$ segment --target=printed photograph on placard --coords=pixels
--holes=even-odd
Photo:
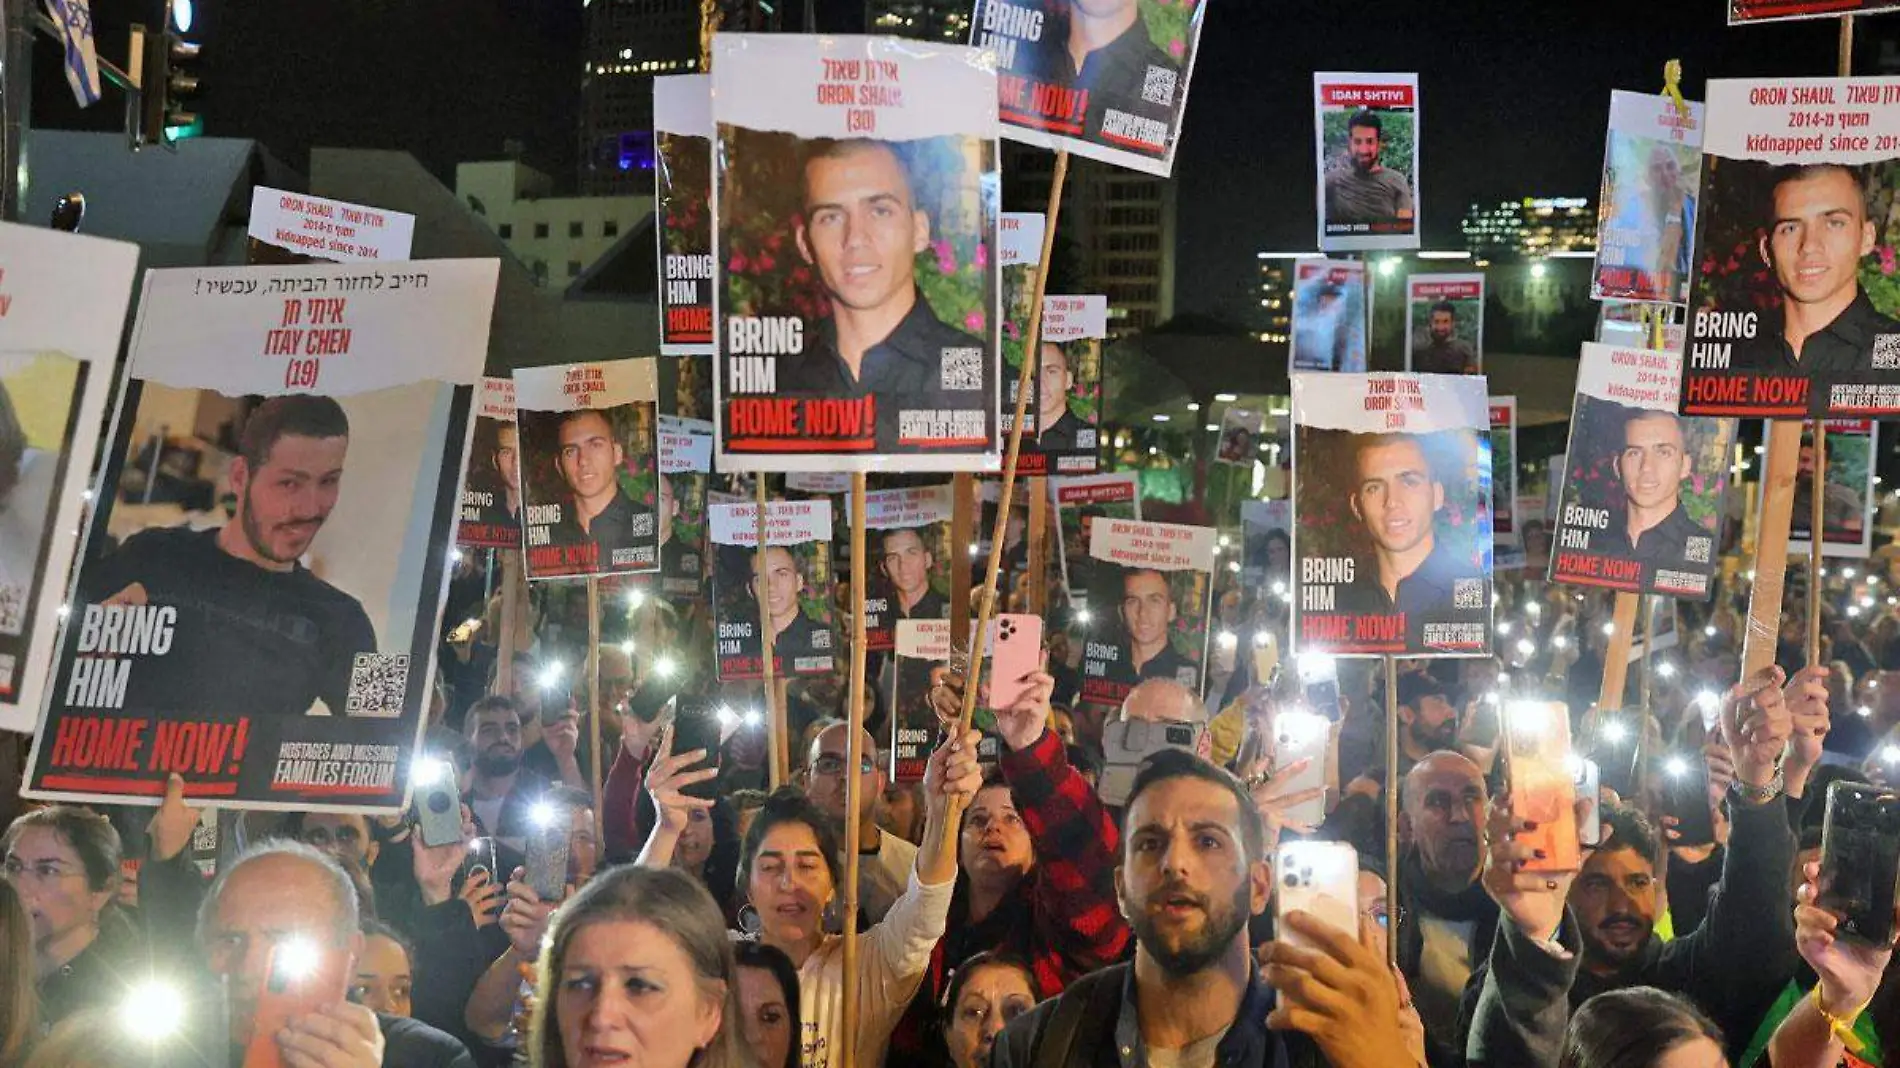
[[[1660,312],[1664,317],[1662,349],[1682,353],[1687,333],[1682,308],[1672,305],[1649,304],[1611,300],[1606,300],[1600,303],[1595,341],[1615,347],[1644,349],[1652,347],[1655,315]]]
[[[1367,321],[1366,274],[1364,261],[1308,258],[1295,261],[1291,319],[1290,363],[1293,371],[1364,372],[1366,365],[1366,327]]]
[[[5,320],[0,329],[0,730],[31,731],[38,712],[66,596],[69,568],[105,412],[121,330],[139,253],[134,245],[0,223],[0,280],[4,280]],[[71,300],[73,292],[93,294],[84,303]]]
[[[1516,512],[1517,486],[1516,455],[1517,401],[1516,397],[1489,397],[1490,424],[1489,441],[1492,473],[1491,513],[1493,522],[1494,570],[1521,567],[1523,562],[1522,535]]]
[[[1900,218],[1894,207],[1900,188],[1900,78],[1712,80],[1708,83],[1707,131],[1681,409],[1685,414],[1779,418],[1876,417],[1900,413],[1900,268],[1895,267]]]
[[[867,650],[880,651],[893,649],[895,626],[901,620],[948,618],[953,568],[957,556],[950,533],[953,504],[952,486],[946,485],[880,490],[867,493],[865,521],[870,582],[863,595]],[[847,522],[851,519],[848,497],[845,510]]]
[[[706,588],[706,512],[712,448],[712,423],[661,414],[658,431],[660,500],[657,513],[662,595],[672,597],[697,595]]]
[[[1381,655],[1490,656],[1493,538],[1488,406],[1484,379],[1473,376],[1375,373],[1355,376],[1300,373],[1292,378],[1294,543],[1293,647],[1295,652],[1353,656]]]
[[[247,807],[395,812],[402,802],[428,702],[498,265],[496,260],[442,260],[383,265],[383,286],[364,288],[361,264],[147,271],[120,397],[29,771],[28,793],[36,797],[156,803],[171,771],[185,777],[188,796]]]
[[[1592,284],[1592,299],[1683,304],[1688,300],[1701,161],[1702,105],[1689,102],[1686,116],[1670,98],[1619,91],[1612,91],[1607,143],[1599,206],[1597,239]]]
[[[714,115],[717,125],[715,197],[720,355],[716,362],[716,436],[720,470],[985,470],[999,452],[998,181],[994,79],[987,56],[967,47],[878,38],[721,34],[714,41]]]
[[[835,670],[834,654],[842,650],[835,631],[831,591],[834,580],[831,557],[832,515],[830,501],[769,501],[766,510],[766,549],[762,556],[757,550],[757,507],[751,502],[712,505],[709,509],[709,528],[714,557],[713,588],[719,679],[725,682],[763,678],[763,639],[759,623],[762,583],[766,614],[772,626],[774,671],[777,678],[827,674]]]
[[[1681,353],[1584,344],[1567,449],[1552,471],[1562,470],[1550,576],[1553,581],[1696,600],[1709,597],[1736,431],[1735,421],[1677,416]]]
[[[940,722],[930,701],[930,692],[948,676],[951,653],[951,627],[949,619],[906,619],[897,620],[894,630],[893,714],[890,741],[891,760],[888,774],[892,782],[903,784],[922,782],[929,757],[940,729]]]
[[[1042,147],[1067,149],[1078,155],[1162,177],[1171,175],[1207,0],[976,0],[969,43],[994,51],[998,73],[997,88],[1005,137]]]
[[[1291,503],[1289,499],[1243,501],[1240,510],[1242,537],[1242,584],[1257,591],[1279,585],[1281,594],[1290,588],[1291,568]]]
[[[1828,420],[1825,428],[1825,477],[1822,492],[1822,555],[1865,559],[1871,554],[1874,522],[1878,424],[1870,420]],[[1791,556],[1805,556],[1810,550],[1816,452],[1811,428],[1804,428],[1800,448],[1788,550]]]
[[[1217,462],[1251,466],[1257,459],[1258,445],[1265,427],[1265,414],[1257,409],[1229,405],[1223,415],[1216,457]]]
[[[517,369],[515,373],[526,513],[526,572],[529,580],[660,571],[657,517],[660,501],[657,436],[657,371],[652,358]]]
[[[1323,251],[1419,248],[1419,107],[1417,74],[1314,73],[1319,246]]]
[[[1831,18],[1900,10],[1900,3],[1893,0],[1728,0],[1729,22],[1731,26],[1752,23],[1794,19]]]
[[[456,543],[471,548],[519,549],[522,543],[520,523],[519,434],[515,419],[515,384],[511,378],[483,378],[462,496]]]
[[[1408,329],[1406,370],[1418,373],[1478,375],[1483,371],[1484,276],[1480,274],[1417,274],[1407,277]]]
[[[1002,366],[999,434],[1008,435],[1012,430],[1022,366],[1027,351],[1033,296],[1035,268],[1039,262],[1045,226],[1044,214],[1004,212],[1000,217],[998,259],[1001,293],[1000,305]],[[1044,461],[1034,450],[1034,435],[1026,431],[1018,461],[1018,474],[1032,473],[1027,468],[1040,468]],[[1029,382],[1030,398],[1024,409],[1032,414],[1038,411],[1035,376],[1033,367]]]
[[[1134,520],[1140,518],[1140,499],[1138,477],[1132,473],[1050,479],[1049,488],[1061,536],[1059,542],[1061,567],[1072,605],[1087,608],[1090,562],[1088,551],[1094,523],[1103,518]]]
[[[1099,463],[1098,425],[1102,399],[1102,347],[1107,331],[1107,296],[1049,296],[1045,297],[1041,342],[1038,347],[1034,398],[1034,453],[1038,460],[1029,460],[1030,442],[1027,432],[1017,468],[1019,474],[1093,474]]]
[[[1169,679],[1199,694],[1203,683],[1217,533],[1210,528],[1114,519],[1098,519],[1090,525],[1090,612],[1082,660],[1081,701],[1118,707],[1134,686],[1148,679]]]
[[[660,352],[666,356],[713,355],[713,262],[711,204],[712,150],[711,76],[691,74],[653,78],[655,210],[654,217],[660,267],[659,280]]]

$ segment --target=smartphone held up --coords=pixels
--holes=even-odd
[[[1513,815],[1535,827],[1518,835],[1518,841],[1536,851],[1533,859],[1524,862],[1524,871],[1563,872],[1580,870],[1581,846],[1575,808],[1576,778],[1571,762],[1568,710],[1562,702],[1511,701],[1504,708],[1503,725],[1507,757],[1507,769]]]

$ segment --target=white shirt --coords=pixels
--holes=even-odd
[[[920,884],[913,869],[903,892],[882,921],[860,935],[858,961],[857,1064],[875,1067],[883,1062],[892,1032],[920,987],[934,946],[944,933],[955,880],[932,886]],[[802,1026],[802,1068],[847,1068],[833,1052],[840,1044],[844,996],[843,936],[828,934],[799,970]]]

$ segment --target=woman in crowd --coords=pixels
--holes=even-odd
[[[118,887],[121,850],[119,835],[106,818],[78,806],[54,805],[22,815],[10,825],[0,843],[4,848],[4,874],[32,919],[41,1018],[49,1026],[82,1008],[111,1002],[124,988],[123,976],[133,974],[139,939],[135,926],[114,903]]]
[[[733,1020],[739,1016],[737,970],[721,916],[709,893],[685,872],[622,867],[590,883],[561,907],[539,964],[531,1043],[533,1068],[570,1068],[631,1062],[653,1068],[748,1068],[751,1063]]]
[[[760,942],[740,941],[734,947],[738,969],[739,997],[744,1035],[758,1068],[798,1068],[800,1051],[796,1038],[800,1032],[798,975],[790,960],[782,951]]]
[[[380,1014],[401,1017],[412,1017],[413,969],[412,963],[414,955],[410,946],[394,929],[373,920],[363,923],[364,947],[356,962],[351,998]]]
[[[16,892],[10,883],[0,880],[0,1068],[16,1068],[23,1063],[38,1028],[38,1007],[35,978],[34,938],[29,919]]]
[[[1566,1033],[1559,1068],[1728,1068],[1719,1028],[1688,1002],[1651,987],[1633,987],[1600,994],[1584,1003],[1572,1017]],[[1776,1068],[1786,1068],[1777,1059]]]
[[[748,905],[742,927],[785,954],[798,969],[803,1068],[830,1068],[843,1063],[840,1049],[844,994],[842,937],[826,933],[825,915],[836,903],[842,879],[840,848],[830,820],[795,788],[783,788],[769,799],[746,835],[740,869]],[[975,753],[981,734],[974,731],[946,741],[929,759],[925,782],[926,820],[918,857],[907,887],[883,919],[860,936],[856,1064],[881,1064],[894,1026],[922,983],[932,948],[943,935],[957,868],[955,842],[946,843],[944,830],[952,800],[972,798],[982,780]],[[647,787],[661,816],[639,862],[646,867],[668,867],[687,811],[711,804],[685,795],[682,789],[715,776],[714,770],[687,771],[706,756],[699,751],[672,756],[668,741],[648,774]]]
[[[952,977],[942,1008],[941,1023],[944,1044],[954,1068],[986,1068],[997,1036],[1010,1021],[1034,1007],[1041,997],[1031,968],[1020,960],[999,954],[979,953],[966,960]]]

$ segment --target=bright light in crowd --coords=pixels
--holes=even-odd
[[[1229,535],[1225,534],[1221,534],[1218,539],[1218,544],[1220,548],[1225,549],[1231,547],[1231,539]]]
[[[1497,622],[1495,630],[1499,636],[1508,636],[1511,632],[1511,623],[1507,620]]]
[[[645,591],[637,588],[630,591],[627,596],[627,603],[629,608],[635,610],[639,609],[645,604],[646,597]]]
[[[1520,639],[1517,644],[1517,651],[1524,656],[1529,656],[1533,654],[1536,648],[1534,643],[1527,638],[1525,639]]]
[[[1721,702],[1721,698],[1714,690],[1702,690],[1696,696],[1696,703],[1705,710],[1712,710],[1719,709]]]
[[[1540,261],[1533,264],[1531,268],[1531,273],[1534,278],[1542,279],[1548,271],[1547,265]]]
[[[1231,572],[1237,573],[1241,571],[1242,566],[1239,560],[1229,561],[1228,570]]]
[[[312,940],[302,937],[292,937],[277,943],[273,951],[271,966],[273,972],[291,979],[300,979],[314,975],[321,961],[321,955],[317,946]]]
[[[64,619],[68,616],[70,609],[70,604],[61,604],[57,610],[57,614],[59,618]]]
[[[728,731],[734,729],[739,722],[739,718],[730,707],[722,705],[716,709],[715,716],[722,730]]]
[[[1754,570],[1752,569],[1746,573],[1746,579],[1752,583],[1755,579],[1756,575]]]
[[[631,638],[620,642],[619,647],[624,656],[631,657],[635,650],[635,643]]]
[[[458,549],[452,548],[449,552],[449,563],[452,565],[459,564],[463,558],[462,552]]]
[[[1844,567],[1841,572],[1842,576],[1847,579],[1853,579],[1856,575],[1856,570],[1851,567]]]
[[[532,806],[529,814],[531,823],[535,826],[541,828],[546,828],[554,825],[557,817],[557,810],[551,802],[543,800],[535,802]]]
[[[1671,756],[1665,761],[1664,770],[1672,777],[1681,777],[1689,772],[1689,764],[1685,759],[1679,756]]]
[[[1542,607],[1540,602],[1535,601],[1531,601],[1526,604],[1526,611],[1529,616],[1535,618],[1541,615]]]
[[[1709,624],[1705,626],[1704,631],[1705,636],[1710,637],[1715,637],[1719,631],[1714,624]]]
[[[1230,403],[1238,400],[1238,395],[1233,393],[1224,393],[1217,393],[1214,398],[1217,402]]]
[[[742,715],[742,722],[745,727],[750,728],[757,728],[763,725],[764,721],[762,713],[756,709],[749,709]]]
[[[1484,694],[1483,699],[1488,705],[1497,706],[1500,702],[1501,698],[1498,692],[1494,690]]]
[[[1218,640],[1221,647],[1226,650],[1231,650],[1237,647],[1238,640],[1237,635],[1233,632],[1229,630],[1223,630],[1218,633]]]
[[[179,990],[169,984],[154,979],[144,981],[130,988],[120,1006],[119,1013],[120,1024],[127,1033],[148,1040],[162,1040],[176,1033],[185,1016],[186,1006]]]
[[[663,679],[671,677],[677,669],[676,661],[669,655],[661,655],[655,659],[653,666],[654,674]]]
[[[1900,746],[1890,745],[1883,746],[1881,753],[1881,758],[1884,763],[1891,764],[1900,763]]]
[[[1851,618],[1858,617],[1861,613],[1861,609],[1859,605],[1849,605],[1845,613]]]
[[[1155,413],[1152,417],[1153,421],[1159,423],[1164,423],[1170,421],[1171,416],[1165,413]]]
[[[1551,638],[1551,645],[1557,649],[1566,649],[1569,643],[1567,638],[1562,635],[1556,635]]]
[[[1676,673],[1676,668],[1673,662],[1667,661],[1662,661],[1657,664],[1656,671],[1664,679],[1672,678]]]
[[[1602,733],[1605,740],[1612,744],[1619,744],[1627,738],[1628,728],[1620,721],[1612,720],[1603,724]]]
[[[1091,620],[1091,614],[1087,608],[1078,608],[1073,612],[1075,621],[1086,626]]]
[[[559,661],[552,661],[544,666],[539,676],[539,685],[544,689],[549,689],[558,685],[564,673],[564,665]]]
[[[1398,264],[1398,259],[1391,257],[1381,260],[1378,269],[1381,276],[1389,277],[1396,271]]]
[[[1857,715],[1863,718],[1869,718],[1872,714],[1872,710],[1870,706],[1862,705],[1856,708]]]
[[[1601,627],[1602,634],[1606,636],[1613,636],[1615,632],[1615,627],[1613,622],[1604,622]]]
[[[1277,596],[1284,597],[1287,592],[1287,587],[1285,581],[1275,581],[1272,585],[1272,593]]]
[[[1256,648],[1265,648],[1271,643],[1272,637],[1269,631],[1262,630],[1254,632],[1253,639],[1253,643]]]
[[[446,761],[426,757],[416,759],[412,765],[412,781],[415,786],[425,788],[446,781],[451,771]]]

